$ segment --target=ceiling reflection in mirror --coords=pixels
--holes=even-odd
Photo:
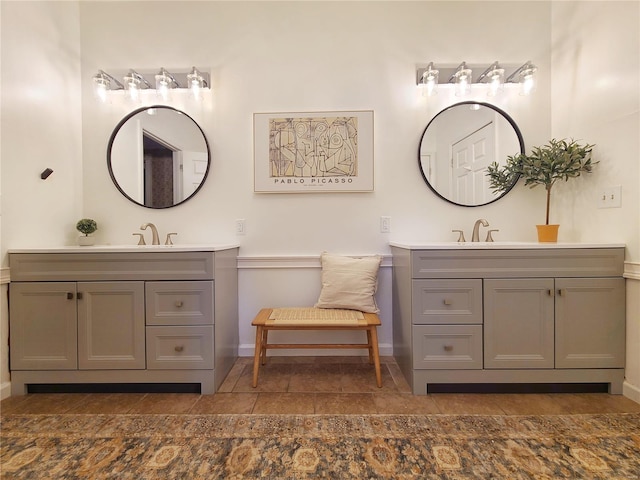
[[[479,102],[461,102],[439,112],[429,123],[423,133],[419,147],[419,164],[421,173],[428,186],[441,198],[456,205],[473,207],[492,203],[507,194],[511,188],[501,192],[494,193],[490,188],[487,173],[487,166],[495,161],[500,165],[505,165],[507,157],[524,152],[524,143],[520,130],[512,119],[502,110],[492,105]]]
[[[202,186],[208,174],[210,166],[210,151],[204,132],[192,118],[183,112],[168,106],[153,106],[139,109],[126,116],[116,127],[110,138],[107,155],[108,169],[114,184],[123,195],[133,202],[144,207],[160,209],[174,206],[182,203],[195,195]]]

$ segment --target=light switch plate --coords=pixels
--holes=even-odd
[[[387,216],[381,216],[380,219],[380,232],[383,233],[390,233],[391,229],[391,217]]]

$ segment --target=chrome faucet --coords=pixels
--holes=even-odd
[[[152,245],[160,245],[159,237],[157,228],[156,227],[153,223],[146,223],[141,225],[140,230],[146,230],[148,226],[149,227],[151,228],[152,232]]]
[[[484,219],[478,219],[475,223],[473,228],[472,237],[472,242],[479,242],[479,233],[480,225],[485,226],[483,227],[488,227],[489,225],[488,221]]]

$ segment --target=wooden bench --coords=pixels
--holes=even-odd
[[[382,387],[377,331],[377,327],[381,325],[379,317],[375,314],[362,312],[362,318],[347,324],[318,320],[311,320],[289,321],[285,323],[281,323],[271,318],[273,310],[272,308],[261,309],[251,324],[256,327],[256,337],[252,387],[257,387],[260,364],[265,365],[267,349],[287,349],[304,348],[325,349],[342,348],[347,349],[360,348],[367,349],[369,354],[369,361],[375,368],[377,387]],[[272,330],[323,330],[328,331],[365,330],[367,335],[367,343],[357,344],[268,344],[268,332]]]

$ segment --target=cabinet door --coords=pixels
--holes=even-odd
[[[484,369],[499,368],[554,368],[554,283],[553,279],[542,278],[538,279],[484,279]]]
[[[623,368],[625,364],[625,280],[621,278],[565,278],[556,280],[556,368]]]
[[[78,283],[78,352],[80,369],[145,369],[145,357],[144,282],[131,282],[86,282]]]
[[[10,299],[10,358],[12,370],[75,370],[77,366],[77,327],[76,304],[76,284],[72,282],[56,282],[52,283],[38,282],[14,283],[9,285]]]

